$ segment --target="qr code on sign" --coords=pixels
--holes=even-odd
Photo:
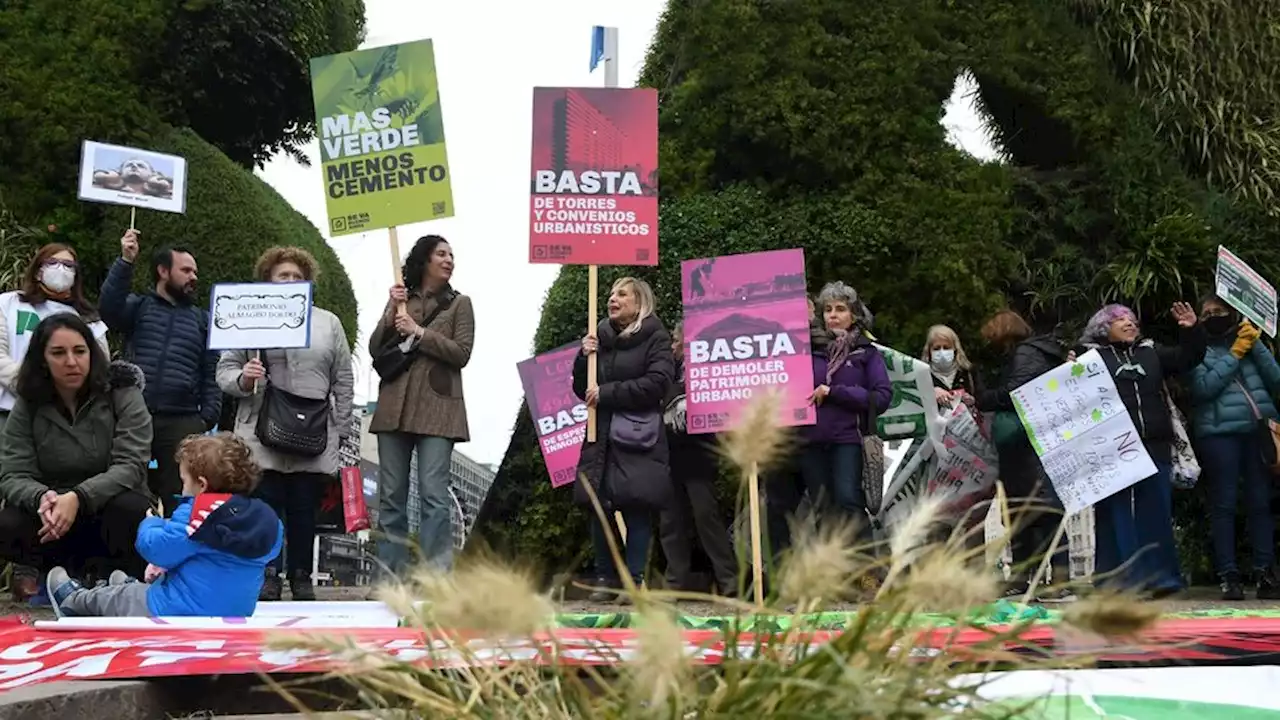
[[[432,211],[435,216],[439,216],[445,214],[447,207],[447,203],[442,201],[440,202],[434,202],[432,206]]]
[[[636,254],[636,262],[645,262],[649,261],[650,253],[649,249],[645,248],[646,249],[637,249]]]

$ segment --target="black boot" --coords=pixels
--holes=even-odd
[[[259,596],[259,601],[277,601],[281,600],[282,592],[282,583],[278,573],[274,568],[266,568],[264,580]]]
[[[1221,588],[1222,590],[1222,599],[1225,601],[1240,601],[1245,599],[1244,591],[1238,571],[1229,571],[1222,576]]]
[[[310,576],[310,572],[306,571],[298,571],[291,574],[290,581],[289,579],[292,600],[297,601],[312,601],[316,600],[315,590]]]
[[[1259,600],[1271,600],[1280,599],[1280,588],[1277,584],[1273,570],[1269,568],[1267,569],[1260,569],[1256,571],[1256,598]]]

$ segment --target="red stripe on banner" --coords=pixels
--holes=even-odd
[[[282,638],[316,638],[315,631],[165,629],[50,631],[0,618],[0,691],[55,680],[126,679],[225,674],[272,673],[319,673],[340,669],[344,664],[338,653],[274,650]],[[1087,656],[1108,663],[1127,665],[1175,662],[1197,662],[1266,664],[1280,662],[1280,618],[1213,618],[1166,620],[1137,640],[1123,643],[1087,637],[1064,626],[1044,624],[1023,629],[1016,640],[992,647],[994,635],[1008,628],[944,628],[922,631],[913,652],[927,658],[946,651],[958,660],[979,658],[985,650],[1013,651],[1051,657]],[[410,628],[380,629],[325,629],[325,637],[342,637],[368,650],[381,652],[402,661],[442,667],[466,664],[557,663],[565,665],[617,665],[633,658],[638,636],[632,629],[566,629],[530,638],[502,642],[456,633],[451,641]],[[726,655],[725,635],[717,629],[684,632],[690,661],[705,665],[721,664]],[[776,649],[826,643],[840,633],[817,632],[772,638],[744,633],[737,637],[737,657],[751,657],[758,639]]]

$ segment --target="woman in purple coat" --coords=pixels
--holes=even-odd
[[[801,459],[801,472],[811,504],[817,513],[854,523],[860,544],[870,544],[872,536],[863,487],[863,434],[869,427],[872,434],[878,413],[890,406],[892,389],[884,359],[863,333],[872,325],[873,315],[859,299],[856,290],[839,281],[825,285],[816,303],[823,322],[812,330],[812,355],[815,389],[811,398],[817,409],[817,424],[804,429],[805,445]]]

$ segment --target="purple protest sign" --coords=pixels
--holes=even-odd
[[[553,487],[559,487],[574,481],[581,448],[585,433],[587,414],[586,404],[574,395],[572,384],[573,363],[580,349],[579,344],[573,343],[516,364],[518,369],[543,456]]]
[[[686,261],[682,263],[682,291],[684,311],[684,341],[687,414],[689,433],[713,433],[732,429],[755,394],[771,390],[782,392],[777,421],[782,426],[813,425],[817,414],[808,399],[814,389],[813,380],[803,250],[791,249]]]

